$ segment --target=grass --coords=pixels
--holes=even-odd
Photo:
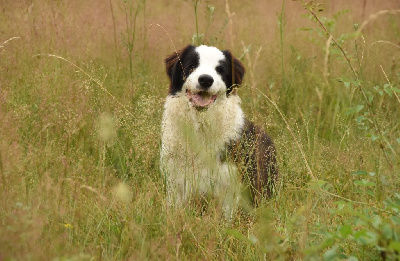
[[[400,128],[399,124],[400,90],[399,14],[397,1],[364,1],[363,10],[347,1],[328,2],[325,6],[299,1],[255,1],[245,5],[240,1],[220,1],[212,4],[201,1],[174,1],[167,5],[158,1],[52,2],[38,0],[28,4],[5,0],[0,12],[0,260],[85,260],[170,259],[307,260],[397,260],[400,252]],[[280,173],[277,195],[257,209],[243,207],[230,224],[221,218],[221,209],[212,202],[204,214],[189,206],[174,213],[165,208],[164,182],[159,171],[160,121],[168,84],[162,59],[174,51],[171,42],[178,48],[190,43],[193,39],[222,48],[231,47],[234,54],[242,59],[248,71],[244,84],[239,91],[246,114],[266,130],[276,143]]]

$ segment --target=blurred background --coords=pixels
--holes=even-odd
[[[400,0],[307,1],[257,0],[253,1],[225,0],[218,1],[108,0],[100,1],[50,0],[14,1],[0,0],[0,260],[200,259],[291,260],[394,260],[399,258],[400,156],[399,108],[400,104]],[[221,221],[219,206],[211,205],[204,214],[189,206],[175,213],[167,212],[164,203],[164,180],[159,171],[160,125],[164,99],[168,92],[168,80],[165,73],[164,58],[188,44],[206,44],[229,50],[245,64],[247,72],[239,92],[246,115],[267,131],[276,143],[280,173],[276,196],[256,210],[243,203],[242,210],[230,224]]]

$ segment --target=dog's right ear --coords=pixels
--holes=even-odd
[[[168,76],[170,80],[171,81],[172,81],[174,68],[176,64],[180,62],[180,58],[182,54],[183,50],[181,50],[176,52],[175,52],[170,55],[165,59],[166,71]]]
[[[188,51],[192,48],[194,48],[194,46],[189,45],[184,48],[178,51],[176,51],[170,55],[165,59],[166,71],[170,81],[170,87],[169,94],[173,95],[180,91],[186,77],[183,66],[183,61],[184,57]]]
[[[178,72],[175,70],[183,71],[182,57],[183,57],[184,52],[192,47],[194,47],[190,45],[187,45],[186,47],[180,50],[174,52],[165,59],[166,71],[171,81],[172,81],[173,75]]]

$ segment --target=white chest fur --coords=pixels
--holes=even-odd
[[[240,98],[236,94],[228,97],[219,97],[211,107],[201,112],[192,107],[185,96],[168,96],[165,103],[162,125],[161,169],[167,183],[168,200],[170,204],[175,203],[179,205],[188,200],[191,195],[210,193],[215,194],[225,192],[223,196],[224,205],[231,205],[229,201],[233,200],[238,191],[239,181],[235,167],[226,162],[221,162],[220,157],[229,142],[240,138],[240,134],[244,124],[244,116],[240,106]]]

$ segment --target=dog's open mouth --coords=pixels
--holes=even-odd
[[[212,95],[209,93],[205,91],[195,92],[189,91],[191,90],[186,90],[186,95],[189,99],[193,106],[197,108],[202,109],[206,108],[215,102],[217,95]]]

